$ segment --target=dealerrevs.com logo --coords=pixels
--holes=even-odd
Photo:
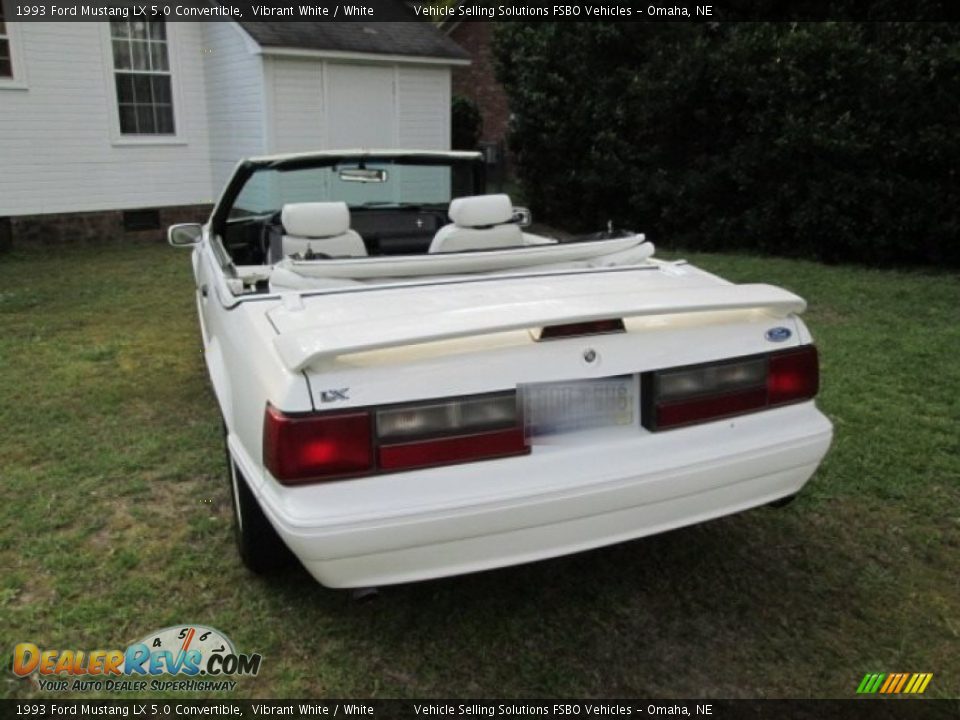
[[[233,676],[255,676],[259,671],[262,659],[260,654],[237,654],[232,642],[217,629],[200,625],[171,626],[152,633],[123,649],[66,650],[43,649],[31,642],[18,643],[14,649],[12,670],[19,677],[33,677],[41,690],[56,691],[198,691],[233,690],[237,683],[229,678]],[[158,676],[186,676],[187,679],[162,679]]]

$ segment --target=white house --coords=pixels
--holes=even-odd
[[[168,223],[204,216],[236,162],[242,157],[278,152],[370,146],[448,149],[450,144],[450,67],[469,63],[467,53],[425,21],[360,23],[210,21],[175,23],[133,21],[4,23],[0,19],[0,202],[0,239],[54,241],[115,233],[153,231]]]

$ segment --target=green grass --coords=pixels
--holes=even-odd
[[[960,697],[960,282],[956,276],[828,267],[805,262],[726,255],[690,255],[691,260],[733,280],[781,284],[809,299],[808,321],[822,351],[823,387],[820,404],[837,426],[834,447],[803,495],[786,510],[767,508],[632,543],[539,564],[388,589],[372,604],[355,604],[347,593],[324,589],[299,570],[267,582],[243,571],[233,549],[218,416],[200,355],[187,254],[160,245],[21,251],[0,257],[0,470],[4,499],[0,520],[0,615],[4,620],[3,653],[22,640],[61,650],[123,647],[151,630],[192,621],[221,628],[241,650],[265,655],[260,676],[240,681],[236,697],[325,696],[413,697],[426,696],[850,697],[865,672],[924,671],[935,673],[927,695]],[[42,693],[6,672],[0,679],[2,696],[37,697]]]

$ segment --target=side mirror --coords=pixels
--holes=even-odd
[[[532,223],[532,213],[528,208],[522,207],[513,207],[513,222],[522,227],[529,227]]]
[[[202,237],[203,227],[197,223],[172,224],[168,229],[168,243],[174,247],[188,247],[196,245]]]

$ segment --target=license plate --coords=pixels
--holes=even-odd
[[[523,403],[525,429],[528,437],[546,436],[609,427],[629,427],[638,425],[639,396],[638,376],[628,375],[608,378],[559,382],[529,384],[519,387]]]

